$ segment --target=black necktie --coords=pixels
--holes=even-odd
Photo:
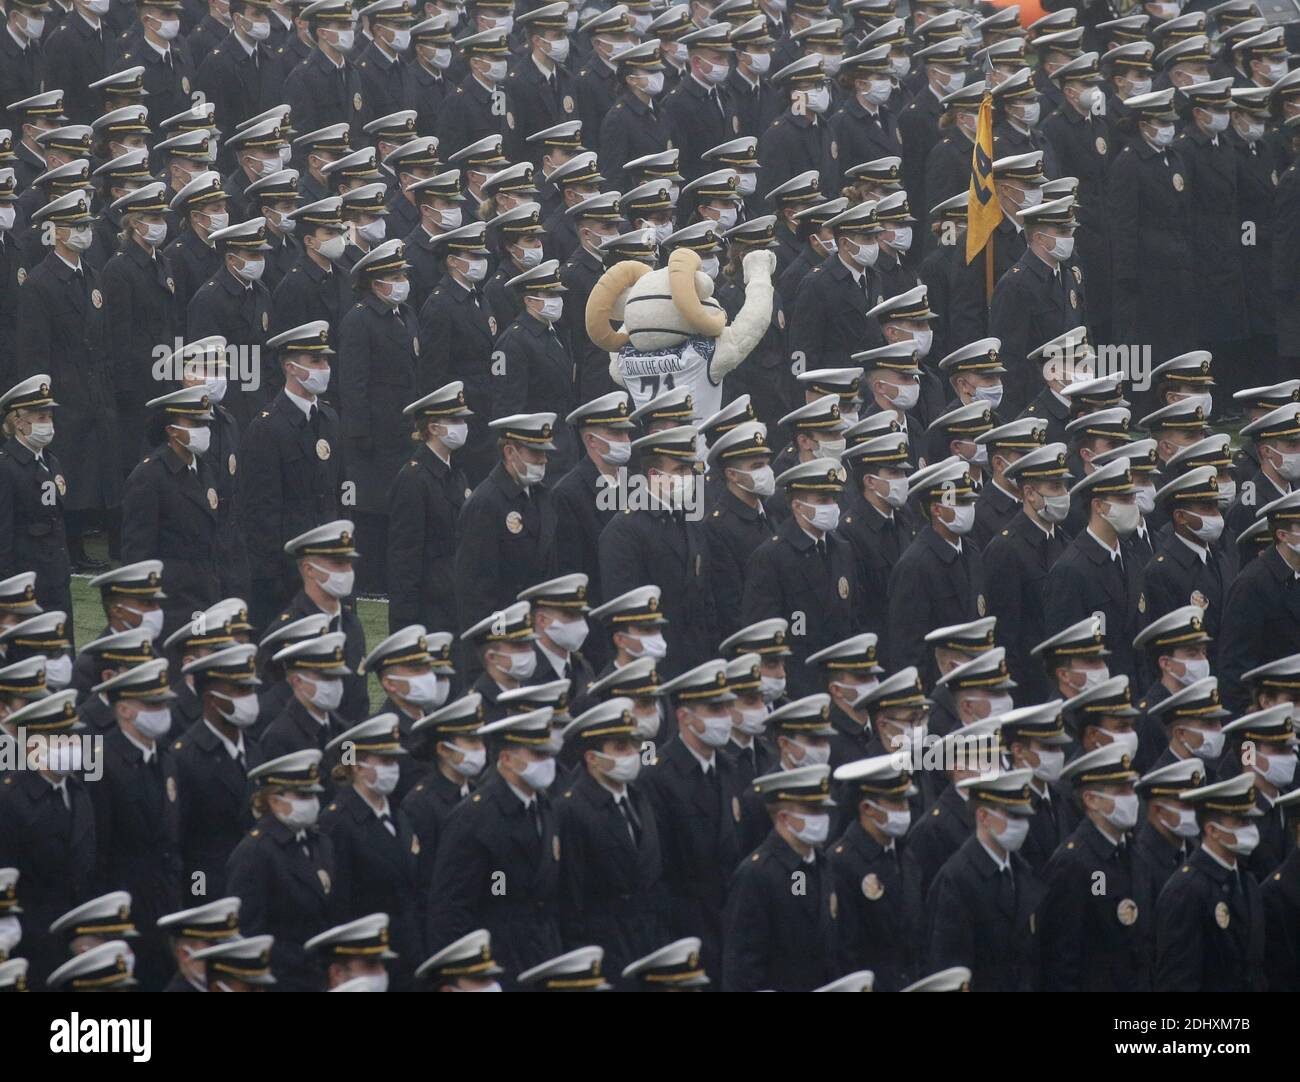
[[[537,799],[535,797],[527,806],[527,814],[538,838],[542,838],[542,825],[539,812]]]
[[[826,542],[823,537],[816,542],[816,549],[819,557],[825,560],[828,556]]]
[[[639,817],[631,806],[630,799],[626,795],[621,799],[616,800],[616,805],[626,823],[634,845],[639,845],[641,825]]]
[[[312,404],[309,411],[309,425],[314,435],[319,435],[320,426],[319,411],[316,405]]]
[[[71,803],[66,781],[56,787],[56,791],[60,797],[62,806],[65,811],[71,812]]]
[[[721,103],[718,92],[715,87],[709,91],[709,96],[721,116],[725,119],[725,112]]]
[[[391,836],[397,837],[397,829],[392,821],[391,816],[386,813],[379,816],[379,820]]]

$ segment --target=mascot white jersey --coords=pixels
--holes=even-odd
[[[770,323],[773,299],[772,275],[776,258],[768,251],[751,252],[744,259],[745,299],[733,323],[728,326],[724,310],[712,297],[713,281],[698,270],[699,254],[681,247],[672,253],[667,269],[654,270],[640,262],[624,261],[607,270],[591,293],[586,310],[586,330],[594,344],[611,352],[610,376],[627,390],[636,409],[668,390],[685,387],[690,391],[699,417],[706,417],[722,408],[722,382],[727,373],[737,367],[761,339]],[[613,325],[621,319],[623,326],[616,331]]]

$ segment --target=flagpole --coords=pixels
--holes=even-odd
[[[984,249],[985,261],[985,283],[986,305],[990,307],[994,288],[994,234],[990,234]]]

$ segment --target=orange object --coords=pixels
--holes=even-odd
[[[1020,21],[1022,26],[1026,27],[1047,13],[1043,8],[1038,0],[989,0],[994,6],[1000,8],[1017,5],[1020,9]]]

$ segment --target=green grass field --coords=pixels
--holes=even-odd
[[[97,590],[92,590],[88,584],[90,576],[74,575],[71,582],[71,591],[73,600],[75,640],[79,647],[96,638],[104,627],[103,614]],[[372,647],[388,635],[388,606],[385,600],[360,600],[357,605],[358,614],[365,630],[367,644]],[[100,559],[107,559],[106,542],[102,536],[89,536],[86,540],[86,550],[91,556]],[[376,708],[384,701],[384,696],[373,676],[370,681],[370,699],[372,708]]]

